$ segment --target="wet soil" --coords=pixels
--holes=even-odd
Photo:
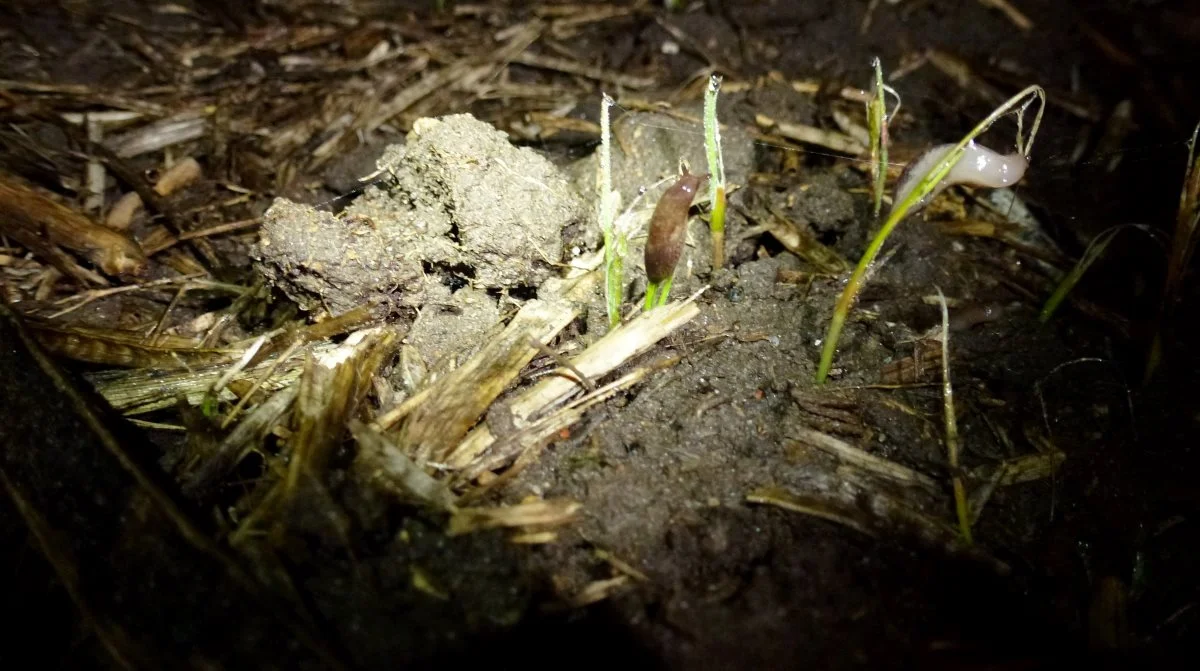
[[[727,236],[731,268],[711,272],[704,224],[695,219],[674,296],[702,289],[701,316],[631,366],[678,357],[674,365],[588,415],[489,501],[513,503],[531,495],[580,501],[583,515],[551,544],[525,547],[491,531],[447,539],[441,518],[335,487],[356,530],[350,551],[319,544],[289,549],[294,575],[325,630],[357,668],[431,667],[457,661],[540,668],[590,662],[657,668],[1046,668],[1072,662],[1174,668],[1194,657],[1200,618],[1194,563],[1199,496],[1190,475],[1200,463],[1191,319],[1178,324],[1167,365],[1149,386],[1139,386],[1144,343],[1136,326],[1151,314],[1162,271],[1152,244],[1116,247],[1080,291],[1115,320],[1068,309],[1046,326],[1037,322],[1041,299],[1053,286],[1036,260],[995,240],[949,235],[934,212],[901,225],[843,333],[833,383],[811,384],[840,280],[822,277],[797,285],[780,278],[810,268],[736,215]],[[929,47],[953,51],[993,74],[993,83],[1036,81],[1093,111],[1093,116],[1050,106],[1027,184],[1016,190],[1056,246],[1074,256],[1095,233],[1118,222],[1171,222],[1190,129],[1200,103],[1185,83],[1200,33],[1195,12],[1179,2],[1019,3],[1037,24],[1028,34],[982,3],[877,3],[869,29],[860,31],[867,2],[712,3],[671,19],[695,41],[671,58],[654,53],[669,36],[651,19],[583,33],[571,49],[618,69],[658,63],[665,81],[681,82],[709,59],[745,77],[776,69],[786,78],[817,78],[833,85],[863,79],[872,55],[896,70],[904,54]],[[457,173],[428,161],[343,203],[335,215],[277,202],[254,258],[265,276],[305,309],[351,306],[373,294],[391,302],[395,319],[413,321],[410,339],[430,371],[468,353],[552,271],[597,241],[579,228],[589,205],[586,183],[595,172],[584,147],[544,144],[519,150],[497,144],[475,174]],[[941,315],[932,300],[940,289],[950,301],[952,372],[966,470],[1056,449],[1066,457],[1054,476],[996,489],[973,528],[979,547],[1008,570],[876,514],[869,492],[860,495],[867,531],[746,500],[763,487],[827,493],[849,487],[836,460],[800,441],[798,431],[813,428],[928,475],[945,487],[905,498],[924,514],[953,523],[937,363],[899,384],[885,372],[921,353]],[[758,199],[806,226],[846,259],[858,258],[873,226],[863,172],[818,152],[796,156],[728,133],[729,179],[747,185],[731,202],[752,211]],[[988,112],[990,103],[926,66],[898,81],[906,110],[892,133],[908,147],[953,140]],[[619,184],[626,199],[675,171],[680,157],[701,166],[698,136],[673,133],[642,117],[628,127],[638,156],[618,160]],[[69,636],[71,619],[48,571],[23,553],[4,555],[14,575],[10,613],[38,604],[28,621]],[[721,114],[730,125],[752,126],[755,112],[807,123],[828,124],[815,100],[768,87],[726,95]],[[1126,97],[1137,101],[1138,127],[1114,153],[1097,153],[1107,114]],[[604,332],[604,302],[598,293],[558,346],[586,345]],[[629,582],[595,605],[565,609],[561,602],[594,582],[625,575]],[[1085,24],[1119,41],[1136,58],[1122,65],[1088,36]],[[521,184],[559,180],[560,199],[531,205]],[[415,239],[390,238],[389,221],[428,219]],[[18,547],[28,542],[6,511],[0,531]],[[958,197],[965,211],[981,217],[981,193]],[[385,150],[382,143],[354,160],[358,174]],[[475,151],[500,135],[477,130],[465,147]],[[92,667],[86,644],[64,665]],[[503,127],[500,113],[482,104],[472,112]],[[994,147],[1007,143],[1012,124],[987,136]],[[537,169],[518,169],[509,151],[525,154]],[[432,174],[429,183],[405,183],[406,174]],[[415,252],[399,261],[387,251],[397,245]],[[640,296],[641,281],[631,268],[630,296]],[[303,194],[309,202],[326,201],[332,190]],[[1068,161],[1082,137],[1087,159]],[[529,232],[526,209],[547,229]],[[752,184],[755,172],[778,176],[766,184]],[[1105,608],[1115,588],[1124,607]],[[594,100],[575,113],[594,118]],[[1194,283],[1183,305],[1196,306]]]

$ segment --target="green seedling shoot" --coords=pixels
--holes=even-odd
[[[711,205],[710,227],[712,250],[712,268],[714,272],[724,266],[724,251],[726,200],[726,186],[719,124],[717,120],[716,99],[723,79],[715,74],[711,76],[705,96],[704,109],[704,130],[706,154],[710,176],[709,181],[709,189]]]
[[[1196,143],[1200,128],[1198,124],[1190,140],[1188,157],[1174,232],[1169,254],[1163,294],[1161,299],[1146,367],[1145,381],[1149,381],[1159,364],[1162,356],[1162,329],[1171,316],[1185,270],[1189,265],[1197,243],[1197,229],[1200,224],[1200,157],[1196,153]]]
[[[1104,253],[1109,245],[1118,233],[1129,228],[1141,230],[1153,237],[1153,231],[1149,226],[1132,224],[1113,226],[1100,233],[1088,244],[1080,258],[1070,271],[1061,280],[1044,305],[1039,315],[1039,319],[1042,324],[1048,322],[1057,309],[1082,278],[1084,274]]]
[[[869,136],[874,215],[879,218],[881,210],[888,166],[888,125],[901,108],[901,100],[899,94],[892,88],[883,83],[883,73],[880,58],[874,58],[873,63],[875,78],[873,94],[867,104],[867,113]],[[886,109],[886,94],[890,94],[896,99],[896,104],[889,114]]]
[[[616,103],[608,94],[603,94],[600,114],[601,142],[599,150],[599,169],[597,189],[598,219],[603,238],[605,261],[605,284],[606,306],[610,327],[616,327],[620,321],[620,309],[623,302],[624,258],[628,248],[628,235],[616,227],[616,214],[620,204],[620,194],[612,189],[610,108]]]
[[[1019,155],[1012,160],[1028,159],[1045,107],[1045,92],[1040,86],[1031,85],[999,106],[955,145],[938,149],[915,161],[909,168],[915,173],[911,179],[902,179],[891,211],[879,231],[871,241],[851,275],[836,305],[825,340],[815,382],[822,385],[828,376],[841,332],[854,300],[864,284],[868,272],[890,234],[901,221],[943,189],[957,183],[983,183],[988,175],[977,174],[977,164],[990,170],[993,162],[999,162],[1002,157],[975,145],[974,140],[1002,117],[1017,109],[1017,131],[1016,144]],[[1026,109],[1035,99],[1040,102],[1027,143],[1023,136],[1023,116]],[[969,150],[978,158],[964,170],[952,173],[960,161]]]

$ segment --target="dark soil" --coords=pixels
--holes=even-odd
[[[487,502],[512,504],[530,495],[580,501],[583,513],[550,544],[522,547],[491,531],[447,539],[439,516],[382,504],[367,493],[334,489],[356,532],[345,549],[316,542],[286,551],[291,572],[323,631],[355,668],[431,667],[459,661],[534,668],[623,663],[646,668],[1048,668],[1070,662],[1171,669],[1196,656],[1200,498],[1191,475],[1200,467],[1194,343],[1195,282],[1189,281],[1164,367],[1150,385],[1140,386],[1147,319],[1153,316],[1164,266],[1156,247],[1130,235],[1096,266],[1078,290],[1098,312],[1067,306],[1046,326],[1037,322],[1041,301],[1054,285],[1038,261],[994,239],[948,235],[933,212],[902,224],[888,245],[895,253],[872,277],[843,335],[832,384],[811,384],[840,280],[818,277],[808,285],[779,282],[780,272],[811,269],[738,214],[728,232],[730,268],[711,273],[703,224],[693,221],[692,242],[672,293],[678,298],[706,286],[700,316],[632,366],[677,356],[679,362],[590,414]],[[709,59],[744,81],[770,71],[827,83],[818,96],[799,96],[783,85],[726,94],[720,114],[731,127],[752,127],[755,113],[831,127],[824,110],[843,84],[864,84],[873,55],[894,71],[904,56],[930,47],[956,53],[1007,94],[1035,81],[1083,112],[1049,106],[1028,179],[1017,191],[1050,239],[1073,258],[1098,231],[1120,223],[1150,223],[1169,231],[1199,98],[1191,85],[1200,47],[1200,14],[1188,2],[1115,0],[1103,3],[1013,0],[1036,24],[1026,33],[984,3],[880,2],[865,33],[859,31],[868,2],[705,3],[669,20],[693,39],[674,57],[659,53],[667,34],[652,18],[630,17],[585,31],[569,45],[574,57],[620,70],[658,65],[666,99]],[[431,371],[474,346],[551,272],[540,242],[513,243],[514,228],[492,233],[504,242],[463,251],[475,229],[458,223],[459,214],[509,221],[508,210],[488,211],[487,198],[506,199],[522,180],[546,181],[560,174],[543,161],[507,181],[493,174],[468,183],[418,240],[389,240],[387,223],[440,203],[390,200],[407,187],[380,185],[338,204],[345,212],[295,216],[342,237],[311,236],[254,251],[260,270],[307,310],[333,299],[345,308],[376,292],[391,296],[394,319],[412,319],[414,305],[425,308],[410,337]],[[889,519],[831,458],[797,440],[797,429],[813,428],[933,477],[945,488],[906,499],[923,513],[953,525],[938,361],[910,385],[887,385],[884,371],[919,352],[939,322],[938,289],[950,299],[952,372],[966,470],[1054,448],[1066,457],[1052,477],[996,489],[973,530],[981,550],[1008,568]],[[843,257],[857,259],[874,224],[863,171],[819,151],[796,155],[731,132],[726,137],[731,180],[747,186],[731,202],[751,214],[766,204],[812,230]],[[21,622],[8,629],[0,661],[33,658],[50,667],[99,668],[100,646],[77,626],[68,601],[10,507],[0,513],[8,614]],[[892,137],[905,148],[956,140],[996,104],[924,66],[893,83],[905,101]],[[681,156],[699,168],[699,138],[639,118],[630,125],[647,155],[621,159],[626,198],[669,174]],[[745,499],[763,487],[816,492],[856,491],[871,533]],[[91,34],[66,12],[22,7],[16,32],[68,51]],[[3,47],[0,78],[101,82],[112,76],[102,60],[31,73],[22,52]],[[563,259],[596,238],[573,230],[591,206],[587,189],[536,209],[566,234]],[[531,146],[583,183],[594,174],[583,145],[563,142]],[[630,566],[638,576],[594,606],[565,608],[562,598],[623,573],[614,566]],[[356,236],[372,237],[371,258],[329,272],[295,268],[319,252],[334,264]],[[1109,113],[1124,99],[1134,100],[1136,127],[1112,150],[1102,141]],[[604,301],[599,294],[563,341],[592,342],[604,331]],[[261,14],[198,9],[231,32],[241,21],[287,24],[265,5]],[[469,112],[504,129],[505,111],[482,102]],[[1006,147],[1014,125],[1005,121],[985,138],[990,147]],[[1089,30],[1116,41],[1129,63],[1097,46]],[[326,191],[278,190],[311,204],[334,196]],[[295,226],[277,212],[267,233],[277,241]],[[978,192],[958,199],[972,216],[982,216]],[[401,262],[389,257],[389,243],[419,250]],[[594,118],[597,103],[582,101],[573,114]],[[58,648],[33,643],[35,632],[52,637]],[[1104,609],[1115,588],[1125,607]],[[414,587],[417,571],[435,588]]]

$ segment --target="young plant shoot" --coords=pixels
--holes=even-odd
[[[689,174],[685,172],[660,198],[653,213],[645,249],[645,265],[648,281],[645,302],[646,310],[665,304],[672,284],[673,274],[686,242],[688,214],[693,198],[706,176]]]
[[[1139,229],[1153,237],[1153,230],[1149,226],[1133,224],[1113,226],[1098,234],[1088,245],[1075,265],[1062,279],[1044,305],[1039,315],[1040,323],[1046,323],[1065,299],[1068,294],[1078,283],[1084,274],[1104,253],[1111,242],[1120,231],[1129,228]]]
[[[711,76],[705,97],[704,110],[704,130],[706,153],[710,177],[709,184],[711,207],[710,227],[712,250],[712,268],[714,272],[724,266],[724,249],[726,202],[726,186],[719,126],[716,109],[716,101],[722,79],[716,74]]]
[[[895,90],[883,83],[883,74],[880,59],[874,58],[873,63],[875,78],[873,94],[867,104],[867,113],[870,147],[871,174],[873,185],[873,197],[874,213],[876,217],[880,216],[887,172],[888,160],[888,124],[899,110],[901,105],[900,96]],[[896,104],[890,114],[886,112],[886,96],[889,92],[896,100]]]
[[[864,284],[868,272],[890,234],[907,215],[918,210],[942,190],[954,184],[972,184],[991,187],[1012,185],[1022,176],[1045,108],[1045,92],[1040,86],[1033,85],[1020,92],[994,110],[957,144],[935,148],[913,162],[901,178],[891,211],[879,231],[871,241],[848,281],[836,305],[824,343],[816,378],[816,384],[823,384],[828,376],[841,332],[853,301]],[[1005,157],[975,144],[974,140],[999,119],[1014,110],[1018,110],[1017,119],[1016,156]],[[1040,104],[1027,142],[1023,136],[1023,113],[1036,98]],[[973,157],[970,162],[961,160],[969,154]]]
[[[610,328],[618,325],[620,321],[620,309],[623,302],[624,260],[628,245],[627,235],[615,226],[616,214],[620,204],[620,194],[612,189],[611,164],[611,136],[610,109],[615,103],[608,94],[603,94],[600,116],[601,140],[599,151],[599,168],[597,189],[598,219],[603,238],[605,258],[605,283],[606,305]]]

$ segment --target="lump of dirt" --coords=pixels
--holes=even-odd
[[[420,290],[423,277],[418,259],[395,253],[398,243],[368,219],[336,216],[280,197],[265,214],[259,242],[252,251],[256,267],[268,282],[278,287],[305,311],[316,311],[324,307],[335,315],[364,303],[378,292],[395,290],[408,291]]]
[[[836,175],[829,173],[810,176],[800,197],[791,199],[795,207],[783,210],[789,214],[810,223],[814,230],[821,234],[844,231],[860,218],[855,199],[839,181]]]
[[[336,313],[378,297],[395,304],[416,305],[425,302],[425,289],[466,279],[477,288],[508,288],[536,286],[551,275],[562,256],[562,228],[580,220],[583,204],[559,170],[532,150],[513,147],[503,133],[467,114],[416,121],[405,145],[394,145],[386,150],[377,167],[393,181],[385,187],[370,187],[338,216],[280,199],[265,214],[261,241],[253,253],[261,274],[306,310],[324,307]]]
[[[412,325],[406,340],[414,346],[431,372],[438,372],[442,366],[450,363],[445,358],[457,354],[466,355],[464,344],[473,343],[482,343],[492,329],[502,322],[500,310],[496,300],[487,295],[484,290],[467,287],[453,293],[445,286],[428,290],[426,304]]]
[[[406,146],[392,146],[380,160],[379,167],[391,173],[396,181],[390,192],[392,198],[412,207],[411,217],[416,223],[444,230],[456,244],[451,256],[429,260],[449,265],[464,265],[473,270],[474,284],[495,287],[537,286],[551,275],[562,254],[562,229],[582,217],[583,204],[562,173],[551,163],[529,148],[515,148],[504,133],[467,114],[415,121]]]

